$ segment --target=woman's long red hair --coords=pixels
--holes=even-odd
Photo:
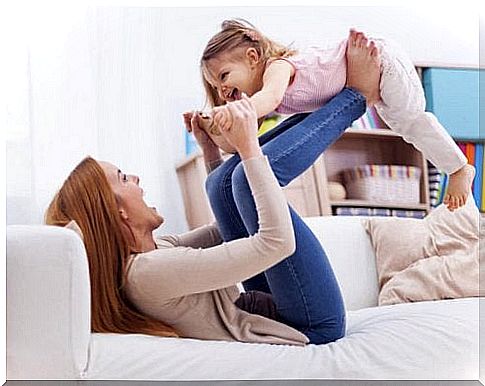
[[[101,167],[93,158],[87,157],[75,167],[51,202],[45,214],[45,223],[51,225],[65,226],[72,220],[76,221],[82,232],[88,259],[91,288],[91,328],[93,332],[120,333],[141,333],[160,336],[177,336],[174,329],[157,320],[140,313],[124,294],[122,289],[128,258],[131,253],[130,246],[122,231],[122,224],[115,196]]]

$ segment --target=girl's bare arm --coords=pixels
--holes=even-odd
[[[282,100],[288,86],[291,78],[294,74],[294,68],[289,62],[282,60],[276,60],[268,66],[263,76],[263,85],[262,89],[251,96],[251,100],[256,109],[258,119],[274,111],[278,107]]]

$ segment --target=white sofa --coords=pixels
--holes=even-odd
[[[90,298],[88,268],[84,249],[80,239],[70,230],[46,226],[7,226],[7,379],[135,379],[139,380],[228,379],[312,379],[329,378],[352,379],[479,379],[479,298],[470,298],[377,307],[377,278],[374,253],[359,217],[321,217],[306,219],[323,244],[332,263],[341,286],[348,311],[347,335],[342,339],[329,345],[299,347],[187,339],[161,338],[143,335],[96,334],[90,333]]]

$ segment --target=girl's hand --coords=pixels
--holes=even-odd
[[[208,174],[223,162],[219,148],[217,147],[206,132],[201,128],[200,123],[200,114],[196,111],[191,111],[183,114],[185,125],[188,132],[193,134],[201,148],[202,149],[204,161],[206,168]]]
[[[256,109],[247,95],[243,94],[241,100],[231,102],[225,105],[224,114],[230,113],[230,118],[224,115],[224,119],[222,127],[221,134],[238,152],[242,159],[254,157],[261,155],[262,153],[257,137],[258,126]],[[231,125],[227,130],[225,123],[230,119]],[[223,110],[221,109],[221,115]]]
[[[193,114],[194,116],[195,111],[193,109],[192,111],[184,112],[183,115],[184,122],[187,132],[191,133],[192,132],[191,121]]]

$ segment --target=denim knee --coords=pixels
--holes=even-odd
[[[242,164],[238,164],[233,171],[231,179],[232,185],[232,190],[233,196],[236,202],[239,200],[244,199],[245,202],[247,199],[246,194],[252,197],[248,182],[246,176],[244,168]]]
[[[221,168],[217,168],[210,173],[207,177],[205,181],[205,186],[206,192],[208,197],[211,202],[214,200],[219,200],[222,193],[222,189],[221,188],[223,183],[226,178],[228,178],[227,173],[229,173]]]
[[[232,176],[232,186],[239,186],[242,184],[246,184],[247,182],[246,175],[244,169],[243,164],[238,164],[233,171]]]
[[[310,343],[315,344],[324,344],[328,343],[333,342],[344,337],[346,330],[346,318],[345,314],[338,316],[336,316],[334,320],[330,322],[327,322],[320,326],[316,326],[309,329],[304,333],[310,338]]]

